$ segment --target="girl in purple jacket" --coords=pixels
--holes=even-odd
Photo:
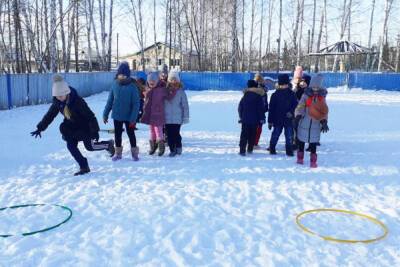
[[[165,145],[163,135],[163,128],[165,123],[164,100],[167,98],[168,94],[164,83],[161,83],[159,79],[159,75],[157,72],[153,72],[148,75],[147,80],[147,87],[145,93],[145,99],[143,111],[143,115],[141,119],[141,122],[150,126],[150,141],[149,139],[150,147],[149,154],[152,155],[156,152],[157,148],[159,149],[158,155],[161,156],[165,153]]]

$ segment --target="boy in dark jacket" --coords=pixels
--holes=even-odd
[[[295,93],[291,89],[289,85],[290,83],[288,74],[280,74],[278,77],[278,87],[276,91],[272,94],[269,105],[268,124],[268,129],[274,128],[271,135],[270,144],[270,154],[276,154],[276,146],[283,129],[284,129],[285,138],[286,144],[286,154],[289,156],[293,156],[292,140],[293,132],[293,125],[294,111],[297,105],[297,101]]]
[[[74,88],[68,86],[61,75],[55,75],[53,78],[53,84],[52,88],[53,102],[48,111],[37,126],[37,130],[31,132],[31,135],[37,137],[41,137],[41,132],[47,128],[59,113],[63,114],[64,120],[60,126],[60,131],[64,140],[67,142],[67,147],[71,154],[78,163],[81,169],[73,175],[81,175],[90,172],[90,171],[87,159],[82,155],[78,148],[78,142],[83,141],[85,148],[89,151],[107,150],[112,157],[115,152],[113,140],[98,142],[99,136],[99,126],[96,118],[94,114],[90,109],[84,99],[80,97]]]
[[[265,123],[265,114],[264,103],[262,97],[265,93],[264,89],[258,88],[258,84],[253,80],[249,80],[247,84],[248,88],[244,91],[244,95],[240,101],[238,109],[239,115],[240,120],[238,121],[242,124],[240,140],[240,155],[245,157],[246,153],[246,145],[247,147],[247,152],[251,154],[253,151],[256,133],[257,125]]]

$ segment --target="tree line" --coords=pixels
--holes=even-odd
[[[195,63],[183,64],[185,70],[208,71],[272,71],[293,69],[297,65],[301,65],[307,69],[337,71],[344,62],[349,70],[385,71],[399,71],[400,51],[400,29],[394,36],[390,28],[398,24],[396,13],[398,3],[394,0],[368,0],[368,2],[360,0],[220,0],[10,0],[0,0],[0,72],[17,73],[41,72],[110,70],[115,62],[117,55],[115,42],[116,36],[114,20],[123,12],[130,18],[128,30],[132,33],[141,53],[142,61],[145,62],[144,51],[147,46],[162,41],[168,46],[182,51],[180,61],[184,63],[183,53],[191,56]],[[309,53],[316,52],[333,42],[343,39],[357,42],[363,38],[363,45],[372,50],[373,54],[350,56],[308,57]],[[160,53],[171,60],[177,56],[164,49]],[[361,22],[364,26],[365,32],[359,32]]]

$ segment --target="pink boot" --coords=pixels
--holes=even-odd
[[[122,146],[120,147],[115,147],[115,154],[113,158],[112,157],[112,161],[117,161],[122,159],[122,150],[123,150]]]
[[[317,162],[317,154],[315,153],[311,153],[310,156],[310,167],[312,168],[316,168],[318,167]]]
[[[304,164],[304,152],[297,151],[297,162],[295,163],[300,164],[302,164],[300,165]]]

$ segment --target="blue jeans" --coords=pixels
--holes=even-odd
[[[292,145],[293,131],[293,126],[291,125],[287,125],[285,126],[274,126],[273,133],[272,131],[270,142],[270,148],[275,148],[281,134],[284,128],[285,139],[286,147],[290,147]]]

